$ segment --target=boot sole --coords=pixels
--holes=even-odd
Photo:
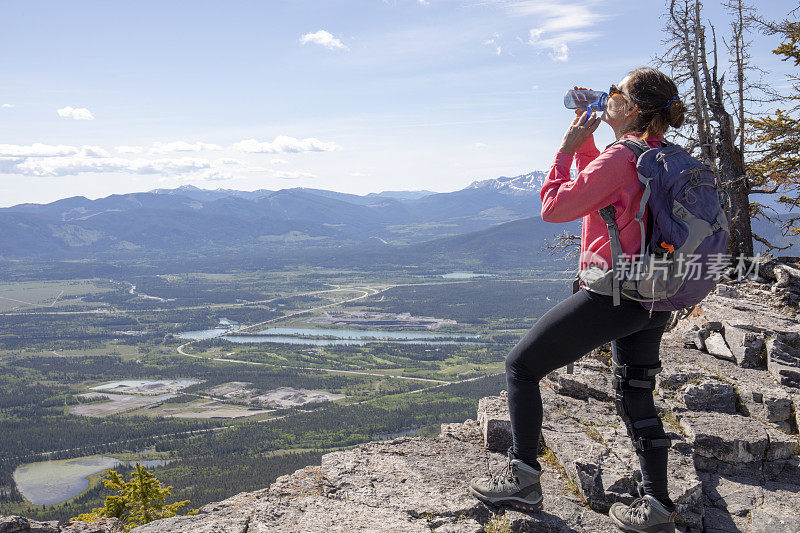
[[[543,508],[543,498],[540,498],[537,502],[533,502],[520,498],[510,497],[493,499],[481,494],[470,487],[469,489],[472,495],[487,505],[498,507],[503,506],[508,506],[521,511],[530,512],[540,512]]]

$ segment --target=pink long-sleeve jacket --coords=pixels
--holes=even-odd
[[[635,167],[635,156],[632,150],[619,143],[600,153],[591,136],[576,153],[578,176],[570,181],[570,170],[573,160],[573,155],[558,152],[540,192],[542,220],[555,223],[568,222],[583,217],[579,269],[583,270],[592,264],[604,269],[610,269],[612,264],[608,228],[597,210],[609,205],[614,205],[622,250],[628,256],[639,254],[641,241],[640,227],[635,218],[643,192]],[[651,147],[657,147],[662,140],[663,136],[650,136],[646,140]],[[622,138],[637,138],[633,133]],[[646,229],[648,216],[647,210],[644,219]]]

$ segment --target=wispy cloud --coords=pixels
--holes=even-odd
[[[495,54],[499,56],[502,52],[502,48],[499,42],[500,34],[495,33],[492,38],[484,40],[482,44],[486,46],[490,46],[495,49]]]
[[[476,142],[474,146],[477,149],[484,149],[488,148],[488,145],[482,142]]]
[[[284,179],[316,178],[316,176],[310,172],[296,171],[273,171],[272,176],[277,178]]]
[[[166,143],[155,142],[149,151],[142,146],[122,145],[115,146],[113,151],[120,155],[115,155],[100,146],[88,145],[79,146],[36,143],[28,145],[0,144],[0,174],[12,174],[35,177],[59,177],[86,174],[118,173],[137,175],[156,175],[203,180],[225,180],[236,179],[244,173],[261,172],[280,179],[316,178],[311,172],[296,170],[279,170],[258,166],[229,157],[208,158],[204,157],[147,157],[154,155],[164,155],[176,152],[194,152],[224,150],[220,145],[202,142],[175,141]],[[249,153],[288,153],[333,151],[340,150],[341,146],[334,142],[324,142],[314,138],[299,139],[287,136],[278,136],[271,142],[261,142],[254,139],[245,140],[231,145],[226,149]],[[288,164],[286,159],[274,158],[269,161],[273,164]],[[135,157],[123,157],[131,154]]]
[[[77,153],[79,150],[76,146],[60,145],[48,145],[40,143],[34,143],[30,145],[0,144],[0,157],[6,158],[29,157],[48,157],[65,156]]]
[[[94,117],[90,110],[86,108],[74,108],[70,106],[65,107],[57,110],[58,115],[63,118],[70,118],[76,120],[94,120]]]
[[[235,143],[230,147],[236,150],[249,153],[294,153],[314,151],[316,152],[325,151],[333,151],[342,150],[341,146],[334,142],[324,142],[314,138],[299,139],[282,135],[277,137],[271,142],[263,142],[252,139],[245,140]]]
[[[185,141],[175,141],[166,143],[158,142],[154,143],[149,152],[152,154],[167,154],[177,152],[192,152],[211,151],[222,150],[221,146],[214,144],[199,142],[192,143]]]
[[[502,2],[508,12],[513,15],[523,17],[535,17],[538,25],[530,29],[529,33],[528,44],[541,51],[546,51],[552,60],[564,62],[569,60],[570,52],[570,46],[576,43],[585,42],[600,36],[598,32],[592,30],[597,24],[607,19],[607,15],[594,11],[595,7],[599,5],[596,1],[591,1],[576,2],[568,0],[559,1],[553,0],[507,0]]]
[[[1,105],[0,104],[0,108],[13,108],[14,106],[13,104],[5,103]]]
[[[334,37],[331,33],[325,30],[319,30],[312,33],[308,33],[301,36],[300,41],[301,44],[312,43],[320,45],[332,50],[340,49],[343,50],[349,50],[349,48],[345,45],[339,39]]]

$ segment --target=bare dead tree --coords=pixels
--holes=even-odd
[[[554,236],[554,240],[546,239],[544,241],[543,248],[538,253],[546,251],[551,255],[553,255],[567,263],[572,263],[576,265],[577,272],[577,262],[580,252],[581,237],[564,230],[559,234]]]
[[[729,9],[734,16],[733,35],[730,41],[731,61],[735,72],[736,87],[733,93],[726,87],[725,76],[719,65],[715,25],[708,23],[712,42],[707,46],[707,28],[702,19],[702,2],[698,0],[669,0],[669,13],[664,44],[668,45],[668,53],[654,60],[661,68],[666,67],[684,92],[684,100],[689,110],[686,129],[678,134],[678,138],[694,140],[682,143],[717,173],[719,182],[728,199],[727,208],[732,232],[727,252],[733,256],[753,256],[753,241],[749,200],[750,189],[748,184],[744,157],[745,111],[744,101],[749,87],[747,83],[747,47],[745,18],[748,8],[739,0],[729,0]],[[728,112],[726,102],[740,102],[735,115]]]

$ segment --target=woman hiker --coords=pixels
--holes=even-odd
[[[505,469],[490,478],[474,478],[470,484],[471,493],[485,503],[534,510],[542,509],[541,467],[536,457],[544,412],[538,382],[550,372],[571,363],[598,347],[611,341],[617,409],[634,444],[642,472],[644,495],[629,506],[615,502],[608,514],[623,532],[674,533],[675,508],[667,488],[667,457],[670,443],[657,413],[652,396],[656,375],[660,369],[659,343],[671,313],[667,310],[650,312],[638,302],[623,297],[619,306],[613,306],[612,297],[590,291],[582,284],[579,290],[550,309],[508,354],[505,365],[513,443]],[[616,139],[637,138],[645,140],[652,147],[658,147],[668,127],[681,127],[685,111],[675,84],[668,76],[652,68],[636,68],[617,85],[610,86],[608,104],[601,117],[579,111],[566,132],[541,192],[543,221],[562,223],[583,217],[580,270],[592,263],[611,266],[610,240],[607,227],[597,210],[614,204],[623,252],[629,257],[639,254],[641,226],[633,219],[643,193],[636,170],[634,151],[622,144],[614,144],[601,152],[594,146],[593,133],[603,120],[613,129]],[[576,158],[579,175],[570,181],[570,168]]]

